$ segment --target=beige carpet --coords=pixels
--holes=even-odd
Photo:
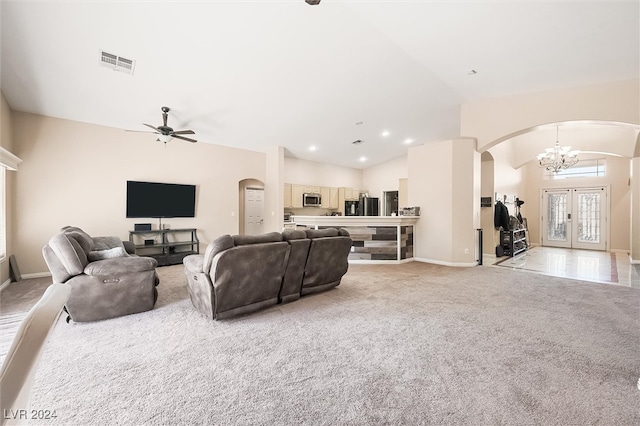
[[[576,281],[493,267],[453,268],[416,263],[400,265],[352,265],[339,288],[233,320],[213,322],[201,317],[188,300],[181,266],[161,268],[160,300],[154,311],[96,323],[66,324],[61,317],[46,348],[35,384],[32,408],[55,410],[57,418],[50,422],[34,420],[28,424],[101,425],[271,425],[450,424],[461,425],[631,425],[640,423],[640,392],[636,387],[640,372],[640,290]]]

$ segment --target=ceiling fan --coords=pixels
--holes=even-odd
[[[169,142],[173,138],[175,138],[183,140],[194,143],[198,141],[181,135],[190,134],[195,134],[195,132],[191,130],[180,130],[176,131],[172,128],[167,125],[169,107],[163,106],[162,109],[163,125],[155,127],[149,124],[144,123],[142,124],[154,130],[154,133],[159,135],[157,140],[165,143]]]

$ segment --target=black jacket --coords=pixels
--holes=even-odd
[[[494,220],[494,225],[496,229],[501,227],[505,230],[509,230],[509,225],[510,221],[509,212],[507,206],[502,203],[501,201],[497,201],[495,205]]]

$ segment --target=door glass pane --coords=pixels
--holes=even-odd
[[[558,194],[548,193],[548,209],[547,213],[548,223],[547,239],[554,241],[567,241],[567,202],[568,198],[566,193]]]
[[[578,193],[577,203],[578,201],[577,210],[577,238],[578,242],[600,243],[600,207],[601,197],[599,192]]]

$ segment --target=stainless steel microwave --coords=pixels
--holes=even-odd
[[[306,207],[320,207],[321,205],[321,196],[320,194],[312,193],[306,193],[304,194],[303,195],[303,206]]]

